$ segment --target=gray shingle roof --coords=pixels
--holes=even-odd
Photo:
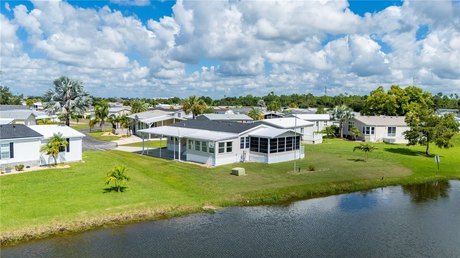
[[[5,125],[0,125],[0,139],[26,138],[41,137],[42,137],[42,135],[28,127],[24,125],[20,124],[7,124]]]
[[[404,116],[356,116],[353,118],[362,123],[367,125],[382,126],[407,126]]]
[[[32,110],[24,110],[17,109],[13,110],[4,110],[0,111],[0,117],[3,118],[13,118],[17,120],[25,120],[29,118],[33,114]]]
[[[244,114],[204,114],[199,116],[195,119],[200,120],[206,120],[225,121],[252,121],[253,119],[248,116]]]
[[[249,123],[242,123],[222,121],[202,120],[189,120],[177,123],[170,126],[177,127],[181,127],[206,130],[222,132],[235,133],[239,134],[252,128],[259,126],[259,124]]]

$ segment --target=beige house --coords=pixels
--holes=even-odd
[[[344,135],[351,136],[351,127],[356,127],[360,131],[360,135],[356,138],[368,142],[380,142],[397,143],[404,144],[408,143],[404,136],[404,132],[410,130],[405,121],[405,116],[362,116],[358,115],[348,121],[344,125]]]

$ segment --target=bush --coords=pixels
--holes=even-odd
[[[308,167],[308,171],[315,171],[315,166],[313,165],[309,165]]]
[[[24,165],[22,164],[18,164],[20,165],[16,165],[15,168],[16,171],[23,171],[24,167]]]

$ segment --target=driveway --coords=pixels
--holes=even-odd
[[[89,129],[80,129],[79,131],[85,134],[86,137],[84,137],[82,143],[82,147],[83,151],[88,150],[111,150],[117,147],[117,144],[113,142],[103,141],[98,140],[92,137],[87,133],[89,133]]]

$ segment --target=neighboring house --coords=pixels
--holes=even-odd
[[[61,163],[73,162],[82,160],[82,139],[85,135],[72,128],[65,125],[32,125],[34,126],[29,126],[29,128],[44,136],[40,144],[43,145],[55,134],[61,134],[62,136],[68,143],[66,147],[62,146],[56,162]],[[46,155],[43,153],[39,153],[39,165],[45,165],[54,164],[54,159],[50,156]]]
[[[230,107],[214,106],[213,108],[212,106],[213,113],[216,114],[235,114],[230,108]]]
[[[304,157],[303,148],[300,147],[300,134],[290,130],[279,129],[260,124],[197,120],[188,120],[173,125],[146,129],[139,131],[148,135],[152,134],[161,137],[167,136],[167,151],[174,154],[179,160],[190,161],[215,166],[240,162],[252,161],[266,163],[273,163],[287,161]]]
[[[4,169],[7,167],[13,167],[16,165],[22,164],[26,166],[35,166],[39,165],[41,140],[43,135],[22,124],[9,124],[5,125],[0,125],[0,168]]]
[[[263,111],[264,115],[264,119],[269,119],[280,118],[284,117],[284,114],[280,112],[274,111]]]
[[[377,142],[400,143],[408,143],[404,136],[404,132],[410,129],[406,123],[404,116],[362,116],[358,115],[349,120],[344,123],[344,135],[352,136],[350,131],[352,127],[356,127],[361,133],[356,139],[367,141],[365,142]]]
[[[252,122],[253,120],[252,118],[244,114],[204,114],[199,116],[198,117],[197,115],[196,120],[204,120],[221,121],[238,122],[243,123]]]
[[[313,122],[314,124],[314,131],[316,132],[320,132],[324,130],[328,126],[332,125],[330,115],[328,114],[307,114],[303,113],[305,114],[294,114],[290,115],[306,121]]]
[[[109,116],[113,115],[117,117],[123,115],[129,115],[131,112],[131,107],[129,106],[113,106],[109,107]]]
[[[36,119],[35,114],[33,114],[32,110],[26,109],[13,109],[9,110],[0,110],[0,118],[3,119],[13,119],[10,123],[14,124],[35,125],[36,123]]]
[[[151,110],[147,111],[130,115],[128,117],[132,122],[132,128],[131,126],[132,133],[138,135],[136,131],[143,129],[154,127],[164,126],[173,124],[179,121],[185,120],[186,114],[181,110],[173,110],[169,111],[159,110]]]
[[[299,132],[302,136],[303,142],[311,144],[317,144],[322,143],[322,134],[318,133],[314,130],[314,123],[293,117],[284,117],[286,118],[281,118],[265,119],[256,122],[258,123],[265,124],[276,128],[293,130]]]
[[[40,111],[34,110],[33,113],[35,115],[35,119],[38,121],[39,120],[48,120],[52,122],[58,122],[60,121],[57,115],[50,115],[47,113],[43,111]]]

